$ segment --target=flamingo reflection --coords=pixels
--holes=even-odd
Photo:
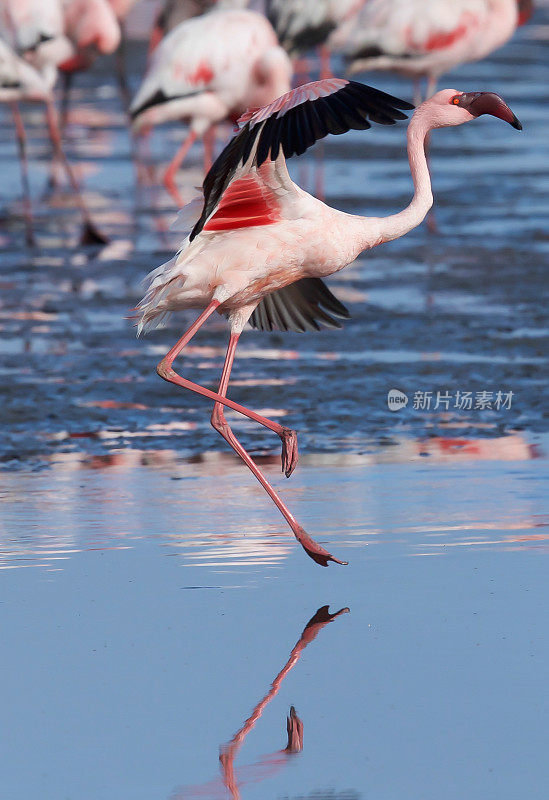
[[[284,679],[298,662],[304,649],[314,640],[323,627],[344,613],[348,613],[350,609],[345,607],[334,613],[329,613],[329,605],[318,609],[306,625],[298,641],[292,650],[286,663],[274,679],[269,690],[256,705],[250,715],[228,743],[221,746],[219,759],[222,774],[221,779],[214,780],[202,785],[177,789],[171,796],[171,800],[192,800],[205,797],[222,798],[227,796],[223,788],[227,788],[231,800],[240,800],[240,788],[247,783],[261,781],[273,775],[287,763],[290,756],[303,750],[303,724],[292,705],[287,720],[287,744],[285,748],[264,756],[256,763],[239,769],[239,781],[236,775],[234,760],[245,739],[262,715],[265,708],[278,693]]]

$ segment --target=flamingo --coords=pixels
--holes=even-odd
[[[57,65],[72,55],[73,46],[65,34],[65,24],[61,0],[2,0],[0,7],[0,31],[7,44],[20,56],[26,60],[40,72],[50,87],[54,85],[57,78]]]
[[[364,5],[342,50],[350,61],[349,74],[371,70],[389,70],[414,78],[416,85],[416,103],[421,99],[420,80],[427,78],[426,97],[433,93],[441,75],[460,64],[480,60],[505,44],[512,36],[517,26],[524,23],[533,12],[533,0],[369,0]]]
[[[126,64],[126,18],[138,0],[107,0],[116,18],[119,27],[120,35],[120,39],[119,44],[116,50],[116,70],[120,93],[125,111],[129,110],[130,94],[128,86],[128,80]]]
[[[292,57],[297,57],[306,51],[316,47],[320,49],[321,65],[321,77],[330,77],[330,38],[335,35],[340,27],[346,29],[348,24],[357,14],[367,0],[266,0],[266,13],[276,32],[281,44]]]
[[[63,77],[61,111],[63,128],[65,126],[68,114],[69,95],[75,73],[89,68],[98,56],[112,54],[118,49],[121,39],[121,33],[114,9],[107,0],[62,0],[66,34],[72,43],[73,49],[72,55],[58,65]]]
[[[194,17],[200,16],[213,8],[222,9],[231,9],[244,8],[249,5],[249,0],[166,0],[157,16],[150,41],[150,52],[154,49],[162,38],[179,24],[184,21]]]
[[[414,187],[414,198],[404,210],[384,218],[355,216],[333,209],[301,189],[289,177],[285,159],[302,152],[327,133],[341,134],[351,129],[368,129],[372,123],[392,124],[407,117],[401,111],[413,109],[411,104],[368,86],[343,79],[327,79],[300,86],[260,110],[247,112],[240,120],[241,129],[217,159],[203,183],[204,199],[201,214],[176,256],[149,274],[149,289],[137,308],[140,316],[138,334],[161,323],[172,311],[188,308],[203,309],[199,316],[156,367],[160,378],[215,401],[210,422],[246,464],[283,515],[299,543],[313,560],[325,567],[331,561],[344,564],[309,537],[232,432],[223,413],[225,405],[275,432],[282,440],[282,468],[287,477],[293,472],[298,458],[296,433],[227,398],[227,389],[238,340],[246,323],[263,330],[318,330],[320,326],[340,327],[339,318],[349,317],[346,309],[330,292],[322,279],[351,264],[361,252],[404,235],[421,223],[434,202],[424,143],[429,132],[436,128],[461,125],[483,114],[495,115],[521,130],[518,119],[499,96],[490,92],[440,91],[417,108],[407,129],[408,154]],[[230,338],[218,391],[211,391],[175,373],[172,363],[215,310],[229,318]]]
[[[202,137],[205,142],[205,172],[210,165],[211,133],[214,125],[228,119],[235,121],[250,106],[262,107],[289,90],[292,71],[290,60],[278,43],[274,31],[266,19],[258,13],[245,10],[216,10],[181,23],[167,35],[153,53],[150,66],[130,107],[134,132],[138,133],[160,123],[173,120],[189,120],[189,132],[165,173],[164,184],[180,204],[175,181],[176,173],[195,140]]]
[[[93,223],[67,158],[62,147],[57,116],[53,98],[52,88],[44,76],[24,60],[18,57],[5,42],[0,39],[0,101],[11,104],[18,143],[22,175],[26,228],[26,238],[29,245],[34,243],[32,225],[31,204],[26,149],[26,134],[18,102],[23,101],[43,102],[46,107],[46,119],[55,156],[62,164],[70,183],[82,215],[84,226],[80,242],[84,244],[106,243],[106,239],[97,229]]]

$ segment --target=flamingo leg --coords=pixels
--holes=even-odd
[[[23,191],[23,206],[26,230],[26,239],[27,245],[31,246],[35,243],[34,239],[30,187],[28,172],[28,162],[26,152],[26,134],[21,113],[19,107],[18,103],[14,102],[11,105],[17,137],[21,169],[21,175]]]
[[[438,81],[437,77],[431,74],[430,74],[427,81],[426,92],[426,100],[432,97],[435,91]]]
[[[417,77],[414,80],[414,92],[413,96],[414,100],[414,105],[417,107],[422,103],[423,99],[422,95],[421,78]]]
[[[173,362],[199,328],[220,304],[218,300],[214,300],[205,310],[177,343],[157,366],[157,373],[166,380],[175,384],[191,390],[233,409],[241,414],[271,430],[279,436],[282,442],[282,468],[288,478],[297,464],[298,459],[297,436],[296,432],[273,421],[221,395],[179,376],[172,368]]]
[[[126,36],[125,23],[121,20],[119,23],[121,34],[120,42],[115,54],[115,62],[118,86],[124,111],[127,115],[131,100],[131,95],[128,83],[127,57]]]
[[[84,229],[81,236],[81,244],[104,244],[108,241],[97,229],[93,223],[70,164],[66,156],[62,146],[60,133],[56,110],[51,100],[46,101],[47,121],[50,137],[55,155],[59,160],[63,167],[75,196],[75,198],[81,212],[84,224]]]
[[[311,66],[308,59],[306,57],[302,57],[295,60],[294,64],[294,68],[295,80],[297,86],[309,82],[311,79]]]
[[[295,431],[279,426],[280,430],[275,431],[281,437],[282,443],[282,470],[288,478],[297,465],[298,459],[298,454],[297,435]],[[226,398],[226,395],[239,335],[232,334],[230,339],[222,374],[220,385],[218,391],[219,396]],[[226,425],[221,403],[216,402],[212,413],[212,417],[211,421],[214,428],[220,432],[215,423],[219,419]],[[269,423],[268,427],[276,423],[259,416],[252,412],[257,417],[254,419],[262,424]]]
[[[179,341],[159,364],[157,368],[158,374],[167,381],[188,389],[215,401],[212,417],[212,424],[238,454],[264,488],[287,521],[295,536],[310,557],[317,563],[327,566],[329,560],[342,564],[347,563],[338,560],[310,537],[299,524],[254,462],[233,434],[218,406],[227,406],[276,432],[283,439],[287,433],[295,437],[295,433],[228,399],[222,392],[216,393],[178,375],[172,368],[173,361],[202,325],[221,303],[217,300],[213,300]],[[232,334],[230,341],[221,380],[221,389],[226,393],[238,337]],[[293,442],[285,457],[283,449],[283,460],[293,461]],[[297,459],[297,450],[294,457]]]
[[[62,71],[62,86],[60,125],[61,132],[64,133],[66,127],[68,122],[68,118],[70,94],[73,83],[74,75],[73,71]]]
[[[169,165],[164,175],[164,185],[179,206],[183,205],[182,199],[178,191],[175,179],[176,174],[196,139],[198,135],[191,129]]]
[[[203,137],[204,147],[204,174],[206,175],[209,171],[213,163],[214,146],[216,135],[216,126],[212,125],[206,132]]]
[[[329,49],[326,45],[322,45],[319,47],[320,63],[320,79],[329,79],[334,77],[331,68],[331,54]]]

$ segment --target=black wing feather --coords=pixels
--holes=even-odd
[[[371,127],[369,119],[380,124],[393,124],[398,120],[407,118],[401,110],[413,110],[411,104],[374,88],[354,81],[349,81],[336,91],[328,95],[306,100],[271,116],[260,122],[249,119],[240,131],[220,154],[204,180],[203,188],[205,201],[202,213],[190,235],[191,242],[200,232],[216,207],[239,166],[246,163],[259,136],[258,146],[254,159],[254,165],[259,168],[268,159],[274,161],[278,157],[280,146],[286,159],[295,154],[301,154],[316,141],[328,133],[341,134],[351,129],[366,129]]]
[[[320,278],[304,278],[272,293],[262,299],[252,314],[250,320],[251,327],[267,331],[279,330],[284,331],[292,330],[300,332],[320,330],[319,322],[326,327],[338,329],[342,326],[338,319],[348,319],[350,315],[345,306],[337,299]]]

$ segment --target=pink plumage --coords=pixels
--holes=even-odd
[[[440,76],[460,64],[480,60],[503,45],[511,37],[520,21],[518,13],[526,11],[532,0],[367,0],[341,48],[350,62],[351,75],[368,70],[392,70],[416,79],[429,78],[428,94],[432,93]]]
[[[336,558],[307,535],[234,435],[222,413],[225,405],[272,430],[282,439],[282,470],[289,476],[297,464],[297,440],[296,433],[228,399],[226,394],[238,339],[248,320],[255,328],[305,331],[339,326],[348,313],[321,280],[350,264],[363,251],[403,235],[422,222],[433,202],[424,144],[432,128],[460,125],[488,112],[519,128],[521,124],[499,96],[487,92],[465,94],[454,90],[443,90],[417,108],[408,127],[408,152],[415,192],[410,205],[402,211],[385,218],[365,218],[337,211],[309,194],[290,180],[285,159],[301,152],[328,133],[340,134],[352,129],[368,129],[372,122],[389,125],[406,118],[402,111],[413,107],[408,103],[362,84],[339,79],[311,83],[288,93],[270,105],[242,118],[243,127],[221,154],[204,180],[203,210],[176,256],[150,274],[149,290],[138,308],[140,313],[139,332],[158,325],[171,312],[185,308],[203,309],[198,319],[158,365],[158,373],[168,381],[214,400],[212,423],[252,471],[286,519],[296,537],[311,558],[325,566]],[[171,367],[176,357],[209,316],[216,310],[229,317],[231,335],[218,393],[179,376]]]
[[[194,141],[204,137],[217,124],[226,120],[234,121],[250,107],[262,107],[288,90],[290,86],[292,68],[288,56],[279,46],[273,29],[263,15],[247,10],[214,10],[204,15],[182,22],[165,37],[154,51],[147,72],[130,108],[135,133],[168,121],[181,120],[189,123],[189,133],[167,171],[164,182],[177,198],[173,178]]]

